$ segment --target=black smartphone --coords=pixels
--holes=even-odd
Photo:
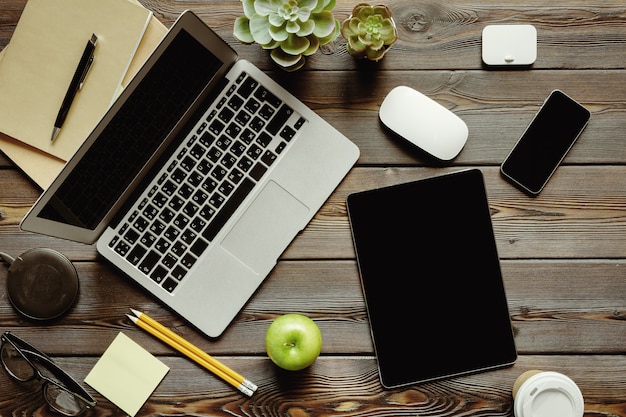
[[[587,124],[590,118],[590,112],[580,104],[559,90],[554,90],[545,101],[501,166],[501,171],[503,175],[524,190],[532,195],[537,195],[543,188]]]

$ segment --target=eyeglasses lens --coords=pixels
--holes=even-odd
[[[59,386],[49,383],[45,385],[44,391],[44,395],[49,405],[57,411],[68,416],[75,416],[81,414],[88,406],[85,402],[70,392]]]
[[[35,374],[35,370],[13,346],[9,343],[4,343],[0,353],[2,362],[8,372],[16,379],[22,381],[27,381],[33,378]]]

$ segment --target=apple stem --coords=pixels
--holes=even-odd
[[[282,345],[290,347],[294,347],[295,346],[295,342],[294,344],[293,342],[289,343],[286,342]]]

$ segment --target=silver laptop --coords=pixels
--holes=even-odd
[[[360,153],[354,144],[252,64],[238,58],[236,52],[193,13],[187,10],[178,18],[162,42],[57,177],[21,222],[21,229],[95,245],[99,253],[177,313],[210,337],[219,337],[276,264],[288,244],[304,228],[355,163]]]

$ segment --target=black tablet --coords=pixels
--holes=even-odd
[[[389,388],[493,369],[513,364],[517,356],[482,173],[476,168],[407,183],[350,194],[346,200],[363,290],[382,384]]]

